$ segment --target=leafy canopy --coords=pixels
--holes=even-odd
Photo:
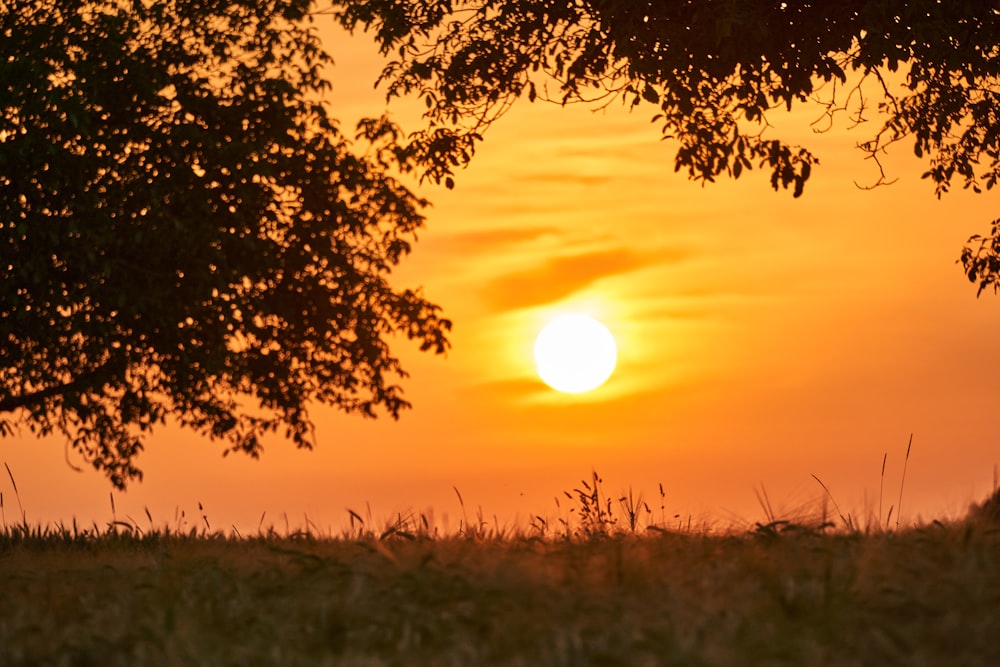
[[[127,0],[23,0],[0,4],[0,435],[10,435],[20,425],[37,434],[64,433],[71,447],[120,487],[141,473],[134,462],[150,429],[168,418],[256,457],[264,434],[281,428],[300,447],[314,442],[307,405],[318,403],[373,417],[381,410],[395,417],[408,405],[394,379],[406,375],[387,344],[394,333],[418,340],[421,349],[445,352],[450,324],[418,291],[394,289],[387,280],[421,225],[423,201],[388,175],[386,136],[364,156],[354,151],[320,100],[330,85],[322,72],[330,62],[310,24],[311,0]]]
[[[346,27],[371,29],[391,61],[382,74],[390,96],[416,94],[425,99],[428,126],[414,137],[408,152],[428,164],[426,176],[451,184],[452,168],[467,162],[481,133],[520,97],[566,103],[624,100],[627,105],[657,107],[655,120],[676,146],[675,168],[704,183],[759,167],[770,170],[770,185],[801,195],[817,159],[808,149],[768,135],[768,112],[806,102],[820,104],[830,122],[840,113],[861,124],[874,100],[881,120],[870,139],[859,146],[877,161],[888,145],[905,140],[930,164],[926,173],[940,197],[955,181],[978,192],[996,186],[1000,171],[1000,4],[978,0],[841,0],[837,2],[749,0],[339,0],[339,18]],[[995,234],[977,249],[967,248],[962,258],[970,280],[998,288],[1000,240]]]

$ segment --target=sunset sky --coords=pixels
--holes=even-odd
[[[902,521],[957,516],[991,490],[1000,452],[996,423],[1000,410],[1000,298],[985,292],[980,299],[956,263],[964,241],[1000,215],[997,196],[956,191],[938,201],[908,143],[893,147],[884,164],[895,184],[866,192],[855,185],[875,182],[879,171],[853,146],[874,131],[874,123],[848,131],[846,118],[825,135],[808,128],[820,109],[774,114],[775,136],[798,138],[821,158],[801,198],[770,190],[766,171],[703,187],[672,171],[675,147],[649,122],[654,108],[563,108],[524,101],[492,127],[453,191],[427,184],[419,191],[433,202],[413,253],[394,277],[397,286],[421,286],[456,324],[447,357],[424,354],[401,338],[395,342],[411,375],[404,385],[414,408],[398,420],[373,421],[316,408],[318,448],[304,452],[279,439],[269,442],[260,461],[221,455],[222,447],[170,426],[156,433],[139,461],[146,479],[115,498],[117,516],[172,524],[181,510],[196,524],[199,501],[213,527],[254,531],[263,512],[266,524],[312,524],[337,531],[347,520],[346,508],[384,519],[396,512],[432,510],[436,521],[454,530],[463,515],[453,487],[460,491],[470,515],[479,507],[502,523],[525,523],[529,515],[565,516],[563,494],[597,469],[608,492],[642,491],[659,514],[659,483],[666,491],[666,513],[724,526],[765,519],[756,494],[763,488],[779,515],[817,506],[824,491],[812,476],[821,478],[845,513],[877,512],[882,456],[887,453],[884,508],[897,504],[907,440],[914,434],[903,494]],[[30,522],[110,520],[109,482],[91,469],[76,473],[66,462],[82,463],[56,438],[40,441],[27,436],[0,443]],[[535,375],[531,347],[542,324],[561,312],[585,312],[603,321],[619,342],[618,368],[603,387],[577,397],[555,393]],[[382,65],[372,40],[364,34],[350,38],[330,30],[327,43],[336,59],[331,107],[348,132],[355,119],[383,111],[383,95],[371,87]],[[0,479],[6,522],[20,518],[9,478]],[[389,106],[406,119],[409,108]]]

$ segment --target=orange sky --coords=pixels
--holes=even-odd
[[[897,502],[907,439],[914,433],[901,510],[904,521],[957,515],[991,489],[998,450],[1000,299],[986,293],[980,300],[955,263],[964,241],[998,215],[996,196],[955,192],[938,201],[906,145],[896,147],[885,162],[897,184],[865,192],[853,184],[874,182],[877,171],[852,147],[869,127],[812,135],[806,122],[819,111],[771,118],[789,136],[799,136],[822,160],[800,199],[771,191],[764,171],[704,188],[673,172],[673,145],[660,141],[652,109],[591,111],[523,103],[492,128],[453,192],[433,186],[420,189],[434,204],[414,252],[397,274],[397,285],[422,286],[456,323],[448,358],[424,355],[402,340],[397,343],[412,376],[404,386],[415,407],[396,423],[316,410],[318,449],[307,453],[275,439],[260,460],[220,456],[221,447],[170,427],[153,436],[140,462],[147,478],[115,498],[118,515],[172,524],[183,509],[191,526],[200,501],[213,527],[254,530],[263,512],[266,524],[301,526],[305,516],[322,529],[340,529],[350,508],[382,519],[397,511],[432,509],[437,520],[455,529],[461,512],[453,487],[459,488],[467,506],[511,524],[531,515],[561,516],[553,498],[597,468],[611,494],[631,486],[653,499],[661,482],[667,494],[667,512],[726,524],[764,519],[754,491],[763,487],[779,512],[814,502],[824,494],[812,475],[820,476],[844,511],[877,510],[881,465],[887,451],[885,509]],[[97,473],[69,468],[62,441],[24,438],[1,443],[30,522],[110,520],[109,484]],[[531,355],[532,342],[543,322],[563,310],[585,310],[605,322],[619,342],[619,367],[605,387],[577,397],[556,394],[535,377]],[[370,39],[336,36],[328,41],[337,62],[335,115],[345,121],[382,109],[381,95],[370,89],[380,64]],[[5,477],[0,482],[7,522],[17,517],[13,491]]]

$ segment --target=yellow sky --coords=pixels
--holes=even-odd
[[[906,441],[914,433],[902,508],[903,520],[956,515],[989,491],[1000,454],[994,422],[1000,411],[999,299],[988,294],[979,299],[955,262],[965,239],[997,216],[997,196],[955,192],[938,201],[907,146],[896,147],[885,162],[897,184],[865,192],[854,184],[874,182],[877,172],[853,147],[869,128],[812,135],[802,115],[779,114],[771,121],[806,143],[822,160],[800,200],[771,190],[762,171],[703,187],[673,172],[673,148],[648,121],[654,110],[560,108],[523,102],[491,129],[453,192],[433,186],[420,189],[434,203],[416,249],[396,276],[397,285],[422,286],[456,323],[448,358],[431,357],[398,340],[410,377],[404,386],[415,407],[398,421],[370,421],[317,409],[317,451],[299,451],[279,440],[269,443],[261,460],[220,456],[220,447],[173,428],[157,433],[140,461],[147,480],[115,498],[118,514],[171,523],[182,509],[190,526],[200,501],[214,527],[255,528],[263,512],[266,523],[302,525],[304,515],[321,528],[342,526],[348,507],[383,518],[397,511],[430,509],[454,528],[461,513],[453,487],[459,488],[467,506],[509,522],[563,513],[552,499],[597,468],[612,494],[631,486],[655,497],[662,482],[669,513],[722,522],[764,519],[754,491],[764,487],[776,509],[793,509],[822,497],[819,475],[846,512],[877,508],[883,453],[888,453],[884,507],[897,503]],[[99,474],[70,470],[61,440],[2,442],[30,521],[108,520],[110,487]],[[565,310],[584,310],[604,321],[619,342],[619,366],[609,382],[595,392],[574,397],[554,393],[535,377],[531,353],[534,338],[544,321]],[[381,95],[370,90],[380,64],[369,39],[335,36],[329,43],[336,60],[336,115],[345,120],[381,111]],[[0,481],[7,521],[17,514],[7,479]]]

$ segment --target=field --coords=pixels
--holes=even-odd
[[[102,527],[5,525],[0,536],[0,665],[966,665],[1000,665],[1000,522],[986,512],[958,521],[897,529],[859,528],[849,516],[837,527],[826,521],[789,522],[775,519],[743,531],[669,530],[649,519],[640,528],[636,501],[620,499],[617,513],[600,495],[596,475],[593,486],[577,490],[571,517],[553,527],[540,520],[519,531],[488,526],[481,519],[468,522],[452,535],[439,535],[422,516],[398,516],[375,531],[356,513],[350,529],[335,537],[262,530],[252,538],[209,531],[205,525],[185,531],[115,520]]]

